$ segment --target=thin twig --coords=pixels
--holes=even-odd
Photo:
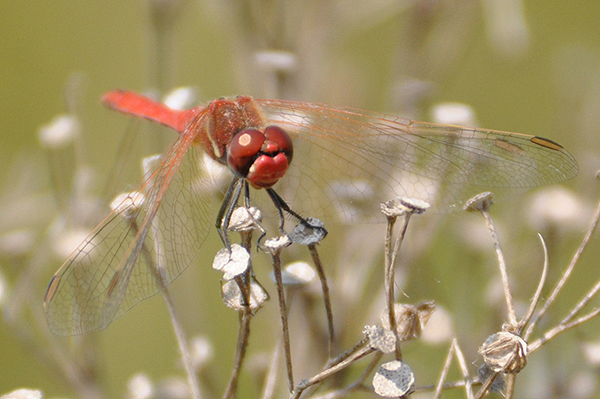
[[[510,289],[506,264],[500,245],[499,239],[493,221],[489,212],[487,209],[481,209],[480,211],[484,218],[487,226],[491,234],[494,243],[494,247],[497,255],[504,290],[505,300],[506,300],[508,317],[510,325],[515,326],[517,325],[516,313],[515,312],[514,303]]]
[[[318,374],[298,384],[290,399],[298,399],[304,390],[311,386],[319,383],[363,357],[375,351],[375,348],[367,347],[359,350],[344,360],[324,370]]]
[[[261,399],[272,399],[274,395],[275,387],[276,386],[279,367],[279,359],[281,352],[283,340],[281,335],[279,337],[272,355],[271,362],[270,366],[265,379],[261,396]]]
[[[465,388],[468,399],[473,399],[472,380],[469,374],[467,363],[464,355],[455,337],[452,344],[454,345],[456,353],[456,357],[458,361],[465,383]]]
[[[533,342],[529,347],[529,353],[533,352],[546,343],[558,335],[570,329],[580,325],[592,319],[600,314],[600,308],[597,308],[592,311],[576,320],[570,322],[566,324],[560,324],[553,328],[547,332],[540,338]]]
[[[394,333],[396,340],[395,359],[401,361],[402,356],[399,336],[398,338],[397,324],[395,312],[395,266],[396,258],[407,229],[408,223],[412,214],[411,212],[405,212],[401,217],[402,225],[401,223],[399,234],[394,244],[394,248],[391,248],[391,242],[393,234],[393,227],[395,223],[396,217],[387,217],[388,222],[385,243],[385,287],[388,315],[390,330]]]
[[[509,374],[506,374],[507,379],[506,380],[506,384],[505,395],[506,399],[512,399],[513,396],[515,391],[516,385],[516,374],[511,373],[507,373]]]
[[[600,290],[600,279],[582,299],[572,310],[559,324],[566,324],[570,322],[581,310],[588,303],[597,295]]]
[[[524,317],[521,320],[519,324],[520,326],[518,333],[519,335],[523,329],[529,322],[535,311],[535,309],[541,297],[542,291],[546,280],[549,267],[549,260],[548,249],[542,236],[538,233],[544,252],[544,262],[542,274],[535,293],[532,299],[528,310]],[[532,328],[527,328],[525,335],[522,337],[526,342],[533,330]]]
[[[383,356],[383,352],[377,352],[367,367],[363,372],[359,378],[345,387],[341,389],[329,392],[323,395],[315,397],[314,399],[331,399],[344,398],[353,392],[358,390],[362,388],[367,389],[364,384],[367,378],[375,369]],[[369,392],[371,392],[371,388],[369,388]]]
[[[186,335],[178,319],[176,312],[174,303],[167,288],[166,283],[159,267],[152,257],[151,253],[147,247],[144,241],[141,252],[148,263],[151,272],[156,282],[159,286],[169,312],[171,321],[181,354],[183,364],[185,369],[192,398],[199,399],[202,397],[199,385],[193,365]],[[135,219],[131,219],[131,232],[137,237],[139,228]],[[157,254],[164,253],[160,248],[160,242],[155,234],[154,246]]]
[[[292,368],[291,349],[289,334],[288,313],[285,298],[285,294],[281,271],[281,248],[277,248],[271,251],[270,251],[275,279],[278,295],[280,315],[282,325],[283,343],[286,363],[289,391],[292,392],[294,388],[293,372]]]
[[[322,291],[327,320],[329,337],[328,344],[328,359],[333,359],[335,348],[335,337],[333,317],[333,313],[331,303],[330,293],[325,273],[315,244],[308,245],[308,247],[319,277],[321,284]]]
[[[454,351],[454,343],[457,341],[454,339],[448,351],[443,368],[434,393],[434,399],[440,398],[443,388],[444,383],[446,380],[448,372],[450,368]]]
[[[549,297],[533,320],[528,329],[533,330],[539,321],[545,314],[556,298],[569,278],[574,268],[591,238],[591,237],[597,226],[600,219],[600,201],[599,203],[591,223],[581,243],[573,257],[568,267],[563,274],[560,280]]]

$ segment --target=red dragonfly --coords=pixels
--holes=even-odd
[[[179,136],[158,161],[158,165],[146,178],[137,192],[120,196],[110,213],[52,277],[45,296],[45,310],[51,330],[60,335],[73,335],[104,328],[141,301],[157,293],[182,273],[196,258],[211,226],[207,180],[201,178],[203,173],[199,156],[203,152],[219,163],[228,166],[236,178],[271,194],[275,183],[282,197],[298,214],[319,217],[333,214],[347,222],[369,219],[370,213],[364,209],[378,210],[378,203],[402,195],[417,196],[442,208],[451,208],[469,196],[488,188],[525,188],[560,182],[574,177],[578,170],[576,161],[562,146],[548,139],[515,133],[421,122],[353,109],[306,102],[256,99],[246,96],[212,101],[208,105],[181,111],[128,91],[112,91],[103,96],[102,102],[112,109],[158,122],[179,132]],[[302,155],[292,161],[294,151]]]

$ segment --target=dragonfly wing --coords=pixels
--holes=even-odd
[[[470,195],[492,188],[520,189],[567,180],[577,175],[577,164],[573,157],[559,145],[548,140],[527,135],[473,128],[417,122],[402,118],[344,108],[334,108],[318,104],[278,100],[257,100],[270,123],[280,125],[294,137],[300,137],[293,143],[303,157],[296,157],[283,182],[282,196],[297,210],[306,215],[321,217],[334,211],[346,222],[369,219],[373,212],[364,213],[363,204],[369,204],[373,211],[379,210],[374,204],[399,196],[409,196],[422,199],[435,205],[438,211],[448,210],[468,199]]]
[[[207,208],[210,202],[209,180],[204,178],[199,171],[199,157],[191,136],[183,133],[158,162],[158,166],[146,180],[139,191],[143,198],[136,193],[124,196],[111,213],[78,248],[54,276],[48,288],[45,301],[45,309],[50,329],[60,335],[74,335],[105,327],[144,299],[156,294],[173,281],[195,259],[211,225]]]

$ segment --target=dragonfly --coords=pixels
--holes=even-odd
[[[254,98],[247,96],[219,99],[193,109],[177,110],[130,91],[115,90],[105,94],[100,101],[110,109],[160,123],[178,132],[178,136],[145,177],[137,191],[119,196],[108,215],[78,247],[53,276],[45,293],[44,306],[50,330],[59,335],[75,335],[104,328],[143,300],[160,292],[197,259],[214,219],[210,217],[213,197],[203,169],[203,154],[217,163],[228,167],[237,182],[241,181],[261,192],[267,192],[276,205],[301,215],[332,217],[343,223],[377,220],[378,203],[406,194],[431,202],[444,212],[468,198],[467,191],[480,192],[490,188],[525,189],[541,185],[558,183],[574,177],[578,171],[577,163],[569,152],[552,140],[536,136],[469,127],[428,123],[356,109],[308,102]],[[222,219],[227,211],[221,207],[221,227],[227,227]]]

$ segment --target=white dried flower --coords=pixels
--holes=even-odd
[[[144,373],[138,373],[131,377],[127,384],[128,394],[128,398],[133,399],[148,399],[154,396],[154,387],[152,382],[148,376]]]
[[[78,118],[73,115],[59,115],[53,119],[50,123],[41,127],[39,131],[39,138],[41,143],[46,147],[52,149],[62,148],[72,142],[79,134],[81,127]]]
[[[38,390],[26,389],[20,389],[13,391],[1,396],[0,395],[0,399],[42,399],[42,392]]]
[[[73,228],[56,234],[55,239],[54,237],[52,248],[54,253],[58,259],[63,260],[73,253],[88,237],[90,233],[90,230],[81,228],[79,229]],[[96,252],[93,250],[92,254]]]
[[[198,94],[196,89],[192,87],[180,87],[172,90],[168,93],[164,97],[162,102],[169,107],[173,109],[180,110],[185,110],[193,107],[197,104],[198,100]]]
[[[223,280],[230,280],[246,271],[249,266],[250,255],[246,249],[237,244],[233,244],[230,249],[224,248],[217,253],[214,258],[212,268],[221,271],[224,273]]]
[[[143,205],[145,201],[145,195],[140,192],[130,192],[128,193],[122,193],[115,197],[115,199],[111,202],[110,207],[111,209],[125,218],[128,219],[136,216],[139,210]]]
[[[572,191],[566,188],[558,186],[554,186],[539,190],[532,196],[527,213],[527,219],[530,226],[535,230],[542,231],[555,227],[577,231],[587,225],[591,215],[591,211],[590,207],[582,203]]]
[[[316,275],[316,271],[307,263],[302,261],[298,261],[289,264],[283,268],[282,273],[282,283],[285,285],[300,285],[307,284],[314,279]],[[274,272],[272,271],[270,274],[271,280],[275,282]]]
[[[160,154],[154,154],[156,155],[149,156],[142,159],[142,170],[145,177],[145,178],[149,178],[152,174],[158,167],[160,164],[161,159],[162,155]]]
[[[440,124],[464,126],[478,126],[474,110],[471,106],[463,103],[451,102],[437,104],[433,107],[431,112],[433,121]]]
[[[275,71],[291,71],[295,69],[297,65],[297,59],[296,55],[290,52],[278,50],[266,50],[255,53],[254,58],[258,66],[266,70]]]
[[[20,229],[11,231],[0,236],[0,253],[8,257],[17,257],[26,255],[33,247],[35,243],[35,234],[33,230]]]
[[[435,310],[427,322],[427,325],[422,327],[421,340],[432,344],[437,344],[445,342],[450,342],[455,335],[455,332],[453,331],[452,318],[446,309],[445,309],[437,305]]]
[[[191,352],[192,362],[196,370],[197,370],[205,365],[213,358],[214,354],[214,350],[212,345],[206,337],[198,336],[192,339],[191,344]]]

